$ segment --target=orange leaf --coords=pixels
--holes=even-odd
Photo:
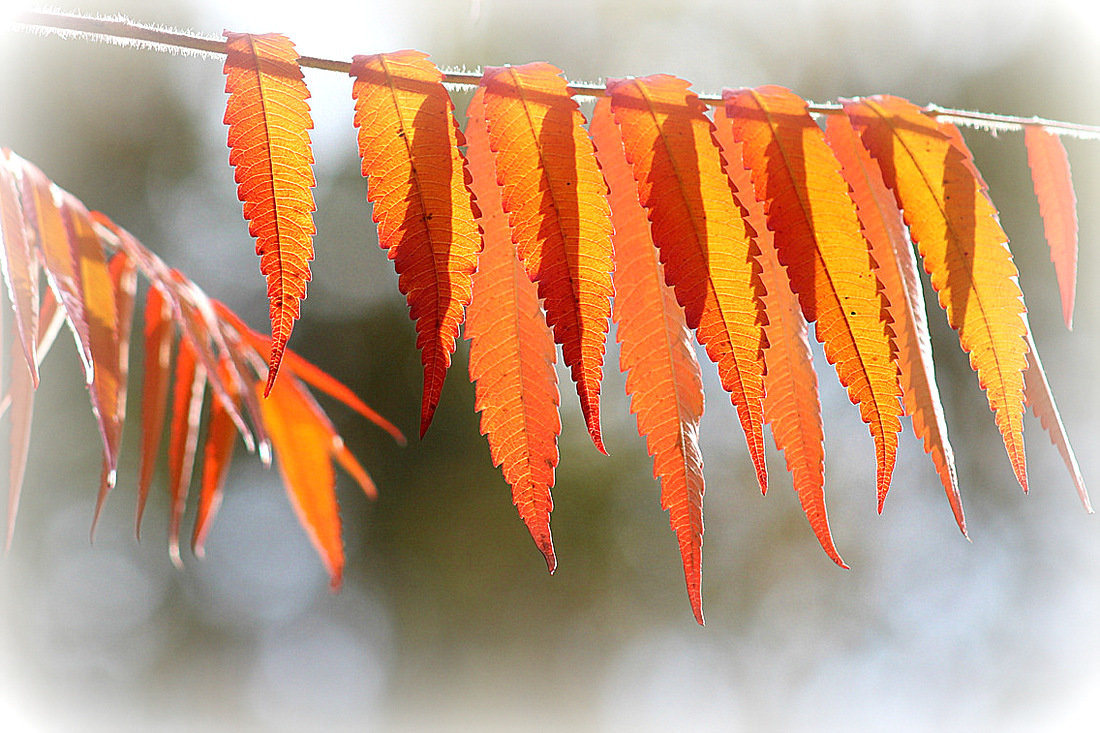
[[[764,329],[768,345],[763,352],[767,370],[764,376],[765,393],[763,405],[765,421],[771,425],[774,442],[783,453],[795,492],[814,533],[826,554],[839,566],[847,568],[837,551],[830,531],[824,493],[824,440],[817,377],[814,370],[808,337],[808,327],[784,269],[779,262],[772,232],[768,229],[763,204],[755,199],[750,171],[742,165],[741,144],[734,140],[730,123],[724,108],[715,108],[716,139],[727,162],[726,170],[745,219],[755,233],[754,238],[760,251],[761,278],[764,288],[762,300],[767,321]]]
[[[192,538],[192,550],[200,559],[204,554],[204,543],[212,521],[221,503],[222,491],[234,451],[237,432],[230,414],[220,400],[214,399],[211,403],[206,439],[203,451],[203,466],[199,501]],[[232,383],[230,375],[231,366],[228,356],[223,356],[219,365],[222,381]]]
[[[12,152],[5,148],[0,159],[0,226],[4,255],[0,260],[0,265],[15,318],[16,329],[31,376],[32,384],[37,388],[38,372],[35,340],[38,326],[38,264],[32,249],[32,241],[28,236],[26,220],[20,202],[16,169],[21,161],[12,159]]]
[[[416,320],[417,343],[425,369],[420,432],[422,438],[434,416],[466,307],[471,299],[471,282],[481,244],[474,218],[475,208],[467,184],[468,175],[458,146],[466,144],[453,117],[453,106],[438,71],[425,54],[412,50],[354,58],[351,69],[356,124],[363,175],[368,178],[368,200],[372,202],[380,245],[387,250],[399,276],[399,289],[407,298],[411,316]]]
[[[1051,443],[1057,448],[1071,476],[1083,505],[1090,515],[1093,511],[1086,487],[1074,452],[1067,435],[1033,339],[1029,331],[1026,337],[1029,350],[1027,357],[1028,365],[1024,372],[1024,392],[1025,400],[1050,436]]]
[[[169,553],[174,564],[182,566],[179,547],[180,526],[194,466],[206,378],[205,371],[199,363],[195,348],[189,337],[185,335],[180,339],[176,362],[168,456],[169,487],[170,495]]]
[[[826,139],[839,161],[856,207],[887,302],[898,352],[897,359],[905,413],[911,416],[914,434],[923,441],[925,452],[931,455],[960,530],[967,535],[952,447],[948,438],[946,419],[936,382],[931,342],[926,319],[926,308],[915,257],[894,197],[884,183],[878,165],[863,146],[845,115],[830,115],[827,122]]]
[[[255,35],[225,31],[227,54],[224,70],[229,98],[223,121],[229,126],[230,164],[234,166],[238,192],[251,235],[255,237],[261,273],[266,275],[273,343],[270,356],[266,395],[275,381],[285,347],[300,311],[300,300],[306,297],[306,283],[312,278],[308,264],[314,255],[312,236],[316,232],[312,216],[315,206],[310,188],[315,185],[308,130],[313,126],[307,101],[309,96],[292,42],[278,34]]]
[[[322,559],[334,589],[341,584],[344,559],[337,502],[334,493],[335,475],[331,460],[336,438],[327,420],[320,419],[318,409],[296,380],[284,380],[275,387],[262,402],[263,419],[269,430],[278,466],[296,515]],[[257,392],[263,391],[263,383],[256,383]]]
[[[122,423],[118,409],[122,386],[118,329],[118,312],[110,277],[99,238],[94,230],[83,205],[69,194],[63,194],[61,214],[70,244],[81,313],[87,340],[82,346],[91,366],[86,373],[93,413],[96,418],[104,444],[104,462],[108,488],[114,486],[119,446],[121,441]],[[70,320],[73,311],[66,307]]]
[[[638,202],[631,169],[624,156],[621,138],[613,118],[608,97],[598,101],[589,127],[609,190],[616,257],[614,315],[620,347],[620,369],[627,373],[626,390],[631,397],[631,411],[636,414],[639,434],[646,438],[648,452],[654,459],[654,476],[661,479],[661,506],[669,512],[670,523],[677,536],[691,606],[698,624],[703,624],[701,592],[704,474],[698,435],[704,404],[702,377],[682,310],[671,287],[665,285],[663,270],[654,247],[644,209]]]
[[[1026,462],[1022,436],[1023,398],[1023,371],[1026,365],[1025,309],[1006,235],[999,225],[997,214],[956,127],[947,123],[937,123],[908,101],[894,97],[883,96],[845,102],[845,110],[865,145],[879,165],[885,182],[893,191],[951,326],[956,330],[990,404],[1018,482],[1027,491]]]
[[[493,464],[502,468],[504,478],[512,488],[513,501],[552,574],[556,564],[549,521],[553,503],[550,492],[558,459],[557,440],[561,427],[558,411],[559,396],[554,368],[555,352],[553,337],[542,316],[535,287],[528,279],[512,245],[495,175],[483,115],[483,89],[477,90],[469,106],[468,155],[473,188],[479,202],[484,248],[473,284],[473,297],[468,314],[465,337],[470,340],[469,373],[475,383],[475,408],[481,412],[480,430],[488,439]]]
[[[120,437],[126,413],[127,387],[129,372],[129,349],[137,282],[135,265],[124,252],[118,251],[112,257],[107,266],[117,311],[118,387],[114,418],[118,422]],[[91,531],[93,536],[105,499],[115,483],[111,467],[104,463],[101,475],[101,481]]]
[[[757,199],[764,202],[769,228],[773,229],[776,249],[807,321],[816,322],[815,335],[823,344],[827,360],[836,366],[838,376],[871,432],[876,449],[878,509],[881,513],[895,462],[901,410],[897,369],[893,359],[891,338],[866,242],[838,162],[826,144],[821,130],[806,111],[805,101],[783,88],[771,86],[756,89],[726,90],[723,95],[735,138],[742,143],[745,166],[751,169]]]
[[[762,492],[768,487],[763,438],[764,319],[760,297],[762,291],[756,247],[735,202],[704,106],[688,89],[689,83],[671,76],[658,75],[637,79],[608,81],[614,116],[622,135],[626,157],[632,165],[640,203],[647,208],[653,241],[659,248],[667,283],[674,287],[689,326],[718,367],[719,377],[737,409]]]
[[[487,68],[481,81],[489,144],[495,155],[497,181],[501,185],[504,210],[508,212],[512,239],[529,277],[536,282],[556,341],[561,344],[564,363],[570,368],[590,436],[598,449],[605,453],[599,419],[599,393],[605,342],[611,308],[613,260],[610,213],[605,196],[606,186],[595,159],[593,145],[583,126],[585,121],[559,69],[543,62],[520,66]]]
[[[171,361],[173,324],[171,307],[159,284],[153,283],[147,292],[144,313],[144,352],[143,385],[141,403],[141,441],[137,507],[135,529],[139,538],[142,518],[152,480],[163,431],[168,395],[168,377]]]
[[[1077,264],[1078,232],[1075,196],[1068,159],[1060,138],[1040,126],[1029,125],[1024,128],[1025,143],[1034,186],[1061,295],[1064,320],[1068,329],[1072,329]]]

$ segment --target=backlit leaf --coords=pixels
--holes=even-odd
[[[734,199],[713,134],[713,125],[704,114],[704,105],[688,89],[689,83],[671,76],[657,75],[644,78],[608,81],[614,116],[622,135],[626,157],[631,164],[641,204],[647,208],[653,242],[658,245],[667,283],[675,288],[677,299],[685,311],[686,321],[718,367],[719,377],[737,409],[762,492],[768,487],[763,438],[764,317],[760,297],[762,290],[759,274],[758,251]]]
[[[481,81],[489,144],[495,156],[497,182],[501,185],[504,210],[508,212],[511,236],[529,277],[537,284],[555,340],[562,345],[563,362],[570,368],[590,436],[598,449],[604,452],[599,415],[599,395],[605,342],[611,308],[613,262],[610,213],[605,196],[606,185],[595,161],[593,145],[583,125],[585,121],[559,69],[543,62],[524,65],[487,68]]]
[[[11,151],[5,148],[0,154],[0,229],[2,236],[3,255],[0,259],[0,266],[14,315],[15,325],[21,347],[31,374],[32,384],[37,387],[39,377],[35,343],[38,319],[38,262],[32,249],[33,243],[28,236],[27,226],[20,200],[17,168],[21,168],[13,158]]]
[[[83,205],[69,194],[63,194],[61,214],[70,245],[80,305],[87,340],[82,346],[92,367],[86,374],[93,413],[97,421],[104,445],[104,471],[108,488],[113,487],[121,438],[122,424],[118,407],[121,394],[120,351],[118,333],[118,310],[102,246]],[[66,303],[67,314],[72,321],[72,312]]]
[[[624,156],[621,137],[612,115],[608,97],[598,100],[590,127],[599,162],[609,186],[616,258],[614,316],[620,348],[620,369],[627,373],[626,390],[631,397],[631,411],[636,414],[639,434],[646,438],[647,448],[654,461],[654,476],[661,479],[661,506],[669,512],[670,524],[677,535],[691,607],[698,623],[702,624],[701,584],[704,480],[698,428],[704,407],[702,378],[689,330],[672,288],[666,284],[645,211],[638,202],[632,171]]]
[[[203,557],[205,539],[209,531],[210,525],[221,503],[222,491],[234,451],[237,432],[232,419],[221,400],[216,399],[211,402],[206,438],[203,449],[200,497],[192,537],[192,550],[199,557]],[[219,368],[223,382],[232,383],[229,373],[231,368],[229,358],[223,356]]]
[[[5,540],[5,552],[11,547],[22,486],[25,475],[29,450],[35,391],[29,366],[24,358],[12,358],[11,363],[11,379],[9,388],[11,396],[11,418],[9,438],[10,449],[9,458],[8,481],[7,522]]]
[[[501,467],[505,479],[512,488],[512,498],[537,547],[543,553],[550,573],[556,569],[556,562],[549,522],[553,504],[550,492],[558,459],[557,440],[561,427],[558,411],[559,395],[554,367],[555,355],[553,335],[543,319],[535,286],[529,280],[511,242],[511,236],[498,189],[486,133],[481,98],[485,91],[478,90],[470,104],[468,131],[468,154],[473,186],[479,205],[484,244],[467,319],[465,337],[470,340],[469,373],[475,384],[475,409],[481,412],[480,430],[488,439],[493,464]]]
[[[340,532],[340,520],[334,491],[335,477],[332,461],[333,435],[329,427],[317,419],[314,404],[301,389],[296,380],[283,380],[276,385],[261,403],[264,421],[270,433],[277,464],[294,511],[321,558],[334,588],[339,586],[342,580],[344,556]],[[264,385],[257,382],[256,391],[262,392]]]
[[[897,347],[897,361],[905,411],[912,419],[913,430],[931,456],[960,530],[967,535],[952,447],[948,438],[946,419],[936,382],[931,342],[926,317],[926,306],[912,246],[906,233],[903,219],[892,194],[885,186],[878,165],[861,143],[845,115],[829,115],[825,137],[841,164],[841,170],[848,183],[872,257],[877,265],[876,274],[883,287]]]
[[[225,31],[227,54],[224,69],[228,99],[224,120],[229,127],[230,164],[235,167],[235,178],[250,234],[255,238],[261,273],[266,276],[273,344],[269,360],[269,373],[265,392],[269,392],[277,375],[282,355],[300,310],[300,300],[306,296],[306,284],[311,277],[309,262],[314,256],[312,237],[316,232],[312,216],[315,207],[311,191],[315,183],[311,165],[313,161],[308,130],[313,126],[307,101],[309,96],[292,42],[278,34],[257,35]]]
[[[197,447],[206,376],[203,367],[199,365],[195,348],[190,339],[185,336],[180,339],[176,360],[168,454],[168,473],[170,500],[169,553],[172,560],[177,566],[182,566],[179,545],[180,528],[192,475]]]
[[[1051,442],[1058,450],[1069,472],[1083,506],[1091,515],[1093,511],[1085,483],[1076,457],[1067,435],[1032,336],[1028,332],[1027,339],[1029,350],[1027,357],[1028,365],[1024,372],[1024,395],[1026,401],[1049,435]]]
[[[143,381],[141,404],[141,440],[137,508],[135,526],[139,538],[143,512],[153,477],[162,437],[167,407],[173,331],[172,309],[160,286],[154,282],[147,292],[144,310],[144,336]]]
[[[114,418],[118,425],[121,434],[126,414],[127,388],[129,373],[129,350],[137,283],[136,266],[124,252],[119,251],[114,254],[108,264],[108,272],[115,301],[117,317],[118,375],[118,388]],[[92,526],[93,535],[104,503],[108,493],[113,487],[114,481],[110,467],[105,462],[101,475],[101,481]]]
[[[467,184],[468,174],[458,146],[466,144],[454,119],[451,100],[442,84],[442,75],[424,54],[413,50],[354,58],[351,70],[359,151],[381,246],[387,250],[399,276],[399,289],[407,297],[410,313],[416,324],[424,371],[420,435],[426,432],[436,408],[464,314],[471,297],[470,283],[481,244],[474,218],[475,210]]]
[[[891,333],[887,325],[868,248],[837,160],[827,145],[820,128],[807,113],[805,101],[784,88],[771,86],[755,89],[725,90],[723,96],[735,139],[742,143],[745,167],[750,168],[757,199],[763,202],[778,254],[807,321],[816,323],[815,333],[862,418],[867,423],[875,443],[878,506],[881,513],[896,458],[900,412],[900,388],[892,352]]]
[[[779,263],[772,233],[767,227],[763,205],[755,197],[750,171],[742,165],[741,144],[734,140],[730,123],[723,108],[714,109],[716,137],[727,163],[726,170],[741,207],[745,220],[754,231],[754,238],[759,250],[760,276],[764,289],[762,300],[767,321],[764,328],[768,346],[764,349],[765,373],[764,419],[771,426],[774,443],[783,453],[796,495],[814,533],[826,554],[841,567],[847,567],[839,555],[831,535],[824,495],[824,438],[817,378],[813,365],[808,336],[808,328],[796,296],[791,289],[786,272]]]
[[[1024,127],[1024,138],[1035,191],[1038,200],[1051,259],[1054,265],[1061,296],[1064,320],[1068,329],[1072,327],[1077,267],[1078,231],[1076,208],[1077,204],[1068,159],[1060,137],[1039,126],[1029,125]]]
[[[1023,371],[1026,365],[1025,309],[1008,243],[988,194],[957,129],[948,123],[934,121],[913,104],[896,97],[881,96],[845,102],[845,110],[865,146],[878,163],[886,184],[892,189],[944,310],[985,391],[1018,481],[1026,492],[1027,480],[1023,438]]]

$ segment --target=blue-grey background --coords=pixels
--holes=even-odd
[[[182,573],[168,561],[163,468],[139,545],[132,531],[139,412],[132,398],[118,489],[110,496],[93,546],[88,535],[98,476],[99,444],[70,338],[61,339],[42,370],[28,474],[13,549],[0,563],[0,717],[13,729],[492,729],[663,730],[682,723],[694,729],[1090,729],[1100,691],[1100,524],[1081,509],[1064,468],[1034,418],[1026,423],[1032,492],[1025,498],[1014,481],[983,395],[939,312],[931,316],[939,371],[973,543],[960,537],[929,461],[906,427],[885,515],[876,515],[871,439],[818,351],[827,437],[827,495],[836,543],[852,570],[840,571],[821,553],[791,491],[779,452],[771,451],[772,490],[759,496],[732,407],[708,364],[703,443],[707,479],[703,630],[691,620],[676,546],[609,347],[604,396],[605,459],[589,443],[571,386],[563,375],[563,431],[553,523],[560,570],[548,577],[478,432],[462,342],[427,439],[399,449],[380,431],[328,400],[333,418],[380,487],[380,500],[369,503],[344,476],[339,483],[348,559],[346,587],[335,596],[272,471],[239,453],[203,562],[188,556]],[[959,0],[670,2],[666,0],[271,2],[92,0],[58,5],[220,35],[221,29],[287,33],[305,55],[336,57],[414,47],[453,67],[549,60],[577,80],[667,72],[692,80],[698,92],[775,82],[817,101],[888,91],[918,102],[1100,124],[1098,25],[1087,3]],[[257,327],[266,328],[264,289],[226,158],[221,63],[0,30],[0,142],[39,165],[58,184],[105,212]],[[315,276],[291,345],[339,377],[411,436],[417,431],[421,375],[414,329],[371,221],[355,147],[349,80],[336,74],[305,70],[314,97],[317,219]],[[1087,481],[1100,478],[1100,400],[1093,380],[1098,354],[1100,143],[1068,140],[1081,213],[1081,266],[1075,332],[1064,329],[1020,135],[965,131],[1013,244],[1036,335]],[[6,476],[6,427],[0,427],[0,476]]]

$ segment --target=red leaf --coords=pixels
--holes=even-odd
[[[488,439],[493,464],[501,467],[505,479],[512,488],[513,501],[552,573],[557,568],[549,522],[553,504],[550,492],[558,459],[557,440],[561,427],[558,411],[559,396],[554,368],[555,353],[553,337],[542,316],[535,286],[529,281],[513,247],[498,188],[494,184],[494,170],[484,123],[482,97],[485,92],[479,88],[470,104],[467,133],[469,140],[468,156],[473,188],[479,202],[484,248],[473,284],[473,297],[468,314],[465,337],[470,340],[469,372],[471,380],[476,382],[475,409],[481,412],[480,430]]]
[[[885,96],[845,102],[845,110],[865,145],[879,165],[885,182],[893,191],[949,321],[956,330],[990,404],[1018,481],[1027,490],[1026,460],[1023,443],[1023,371],[1026,366],[1026,311],[1005,233],[1000,227],[994,206],[956,127],[947,123],[937,123],[906,100]]]
[[[261,273],[266,276],[273,341],[265,395],[276,379],[283,352],[300,311],[300,300],[306,297],[306,283],[312,278],[308,263],[314,256],[312,237],[316,232],[312,216],[315,206],[310,188],[315,185],[308,130],[313,126],[307,101],[309,96],[292,42],[278,34],[255,35],[225,31],[227,54],[224,70],[229,98],[223,122],[229,126],[230,164],[236,168],[235,178],[250,234],[256,238]]]
[[[657,75],[646,78],[608,81],[614,116],[622,135],[626,157],[632,165],[640,203],[647,208],[653,241],[659,248],[667,283],[674,287],[689,326],[718,367],[719,377],[737,409],[762,492],[766,492],[767,478],[763,439],[764,316],[760,299],[762,291],[756,247],[735,202],[704,106],[688,89],[689,83],[671,76]]]
[[[230,414],[220,400],[216,399],[211,402],[206,439],[203,451],[203,466],[199,501],[192,539],[192,550],[200,559],[204,554],[204,543],[211,523],[221,503],[222,491],[233,455],[237,432]],[[229,372],[231,368],[229,357],[223,357],[219,367],[222,380],[227,383],[232,382]]]
[[[1029,350],[1027,357],[1028,365],[1024,372],[1024,395],[1027,403],[1039,419],[1044,430],[1048,432],[1051,442],[1059,451],[1074,483],[1083,506],[1091,515],[1093,511],[1086,487],[1074,452],[1067,435],[1030,331],[1026,337]]]
[[[556,342],[562,344],[563,362],[570,368],[590,435],[597,448],[604,453],[599,416],[599,393],[605,342],[611,308],[613,260],[610,213],[605,197],[606,185],[596,164],[592,143],[583,127],[584,119],[559,69],[543,62],[518,66],[486,68],[482,81],[489,144],[495,155],[497,181],[502,187],[503,209],[509,213],[510,234],[529,277],[538,284],[538,296],[543,299],[547,322],[553,329]]]
[[[419,51],[404,51],[354,58],[351,69],[356,124],[363,175],[368,178],[368,200],[374,203],[373,218],[378,224],[378,240],[394,262],[401,292],[407,296],[411,316],[416,320],[417,343],[425,370],[420,433],[422,438],[434,415],[466,306],[471,298],[470,282],[481,246],[474,218],[475,208],[467,184],[468,175],[458,146],[465,144],[454,118],[451,100],[442,84],[442,73]]]
[[[163,431],[167,403],[169,382],[168,377],[171,360],[173,323],[170,303],[166,300],[160,285],[154,283],[147,292],[144,313],[144,378],[141,403],[141,438],[138,494],[135,530],[139,538],[143,513],[152,480]]]
[[[935,377],[932,349],[926,318],[926,307],[913,249],[905,230],[904,222],[893,196],[884,183],[878,165],[861,143],[846,116],[830,114],[826,129],[826,139],[839,161],[857,209],[864,234],[871,247],[871,256],[877,265],[876,274],[882,284],[898,350],[897,361],[905,411],[911,417],[914,434],[923,441],[925,452],[931,455],[960,530],[966,535],[966,528],[959,490],[953,452],[948,436],[945,416]]]
[[[11,380],[9,387],[11,398],[10,459],[8,475],[9,479],[9,486],[7,510],[7,524],[5,540],[5,551],[10,550],[12,541],[22,485],[24,479],[29,449],[35,390],[29,367],[25,359],[13,358]]]
[[[796,495],[815,535],[826,554],[838,565],[847,568],[837,551],[830,531],[824,493],[824,440],[817,377],[814,370],[808,337],[808,327],[784,269],[779,262],[772,232],[768,229],[763,204],[755,199],[750,171],[742,165],[742,145],[734,140],[730,123],[723,107],[714,110],[716,139],[727,162],[726,170],[745,219],[755,233],[754,238],[760,251],[761,278],[764,288],[762,300],[767,321],[764,329],[768,345],[764,350],[765,374],[764,419],[771,426],[774,443],[783,453]]]
[[[181,519],[184,512],[196,454],[205,383],[205,371],[197,362],[198,358],[193,344],[186,335],[180,339],[176,363],[168,457],[170,502],[169,553],[172,560],[177,566],[182,567],[179,545]]]
[[[896,458],[901,392],[893,356],[892,335],[887,325],[868,248],[837,160],[825,142],[820,128],[809,115],[803,100],[784,88],[769,86],[756,89],[725,90],[723,95],[735,138],[742,143],[745,166],[751,169],[757,199],[764,202],[769,227],[774,233],[775,247],[807,321],[816,322],[815,335],[823,344],[827,359],[836,366],[838,376],[870,430],[876,449],[878,509],[881,513]]]
[[[27,224],[20,201],[17,169],[21,162],[18,158],[13,160],[11,151],[5,148],[0,159],[0,226],[4,255],[0,261],[9,299],[12,305],[18,335],[34,387],[39,383],[35,340],[38,326],[38,264],[32,249],[32,242],[27,230]]]
[[[620,369],[627,373],[626,390],[631,397],[631,411],[636,414],[639,434],[646,438],[649,453],[654,459],[654,476],[662,481],[661,506],[669,512],[670,524],[677,534],[691,607],[698,623],[703,624],[701,592],[704,474],[698,435],[704,404],[702,377],[682,310],[671,287],[665,285],[663,269],[652,241],[645,211],[638,202],[631,169],[624,156],[621,137],[613,119],[608,97],[598,101],[589,127],[609,190],[616,258],[614,315],[620,347]]]
[[[1072,325],[1077,267],[1078,233],[1076,208],[1077,204],[1068,159],[1060,138],[1039,126],[1029,125],[1024,128],[1025,143],[1034,186],[1061,295],[1064,319],[1067,327],[1072,329]]]

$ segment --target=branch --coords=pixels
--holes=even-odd
[[[138,24],[123,18],[95,18],[82,15],[33,10],[16,12],[14,22],[16,29],[128,46],[163,52],[184,52],[213,57],[226,55],[225,40],[190,33]],[[1030,118],[947,108],[930,103],[924,109],[927,114],[938,119],[992,132],[1021,130],[1027,126],[1040,126],[1055,134],[1100,141],[1100,126],[1067,122],[1036,117]],[[349,74],[350,62],[302,55],[299,59],[299,66]],[[480,72],[443,71],[445,83],[463,86],[477,86],[481,78]],[[570,91],[577,96],[600,97],[606,92],[603,85],[593,83],[569,82]],[[821,115],[838,113],[842,110],[838,104],[809,102],[810,113]],[[700,100],[710,106],[720,106],[723,102],[717,95],[700,95]]]

